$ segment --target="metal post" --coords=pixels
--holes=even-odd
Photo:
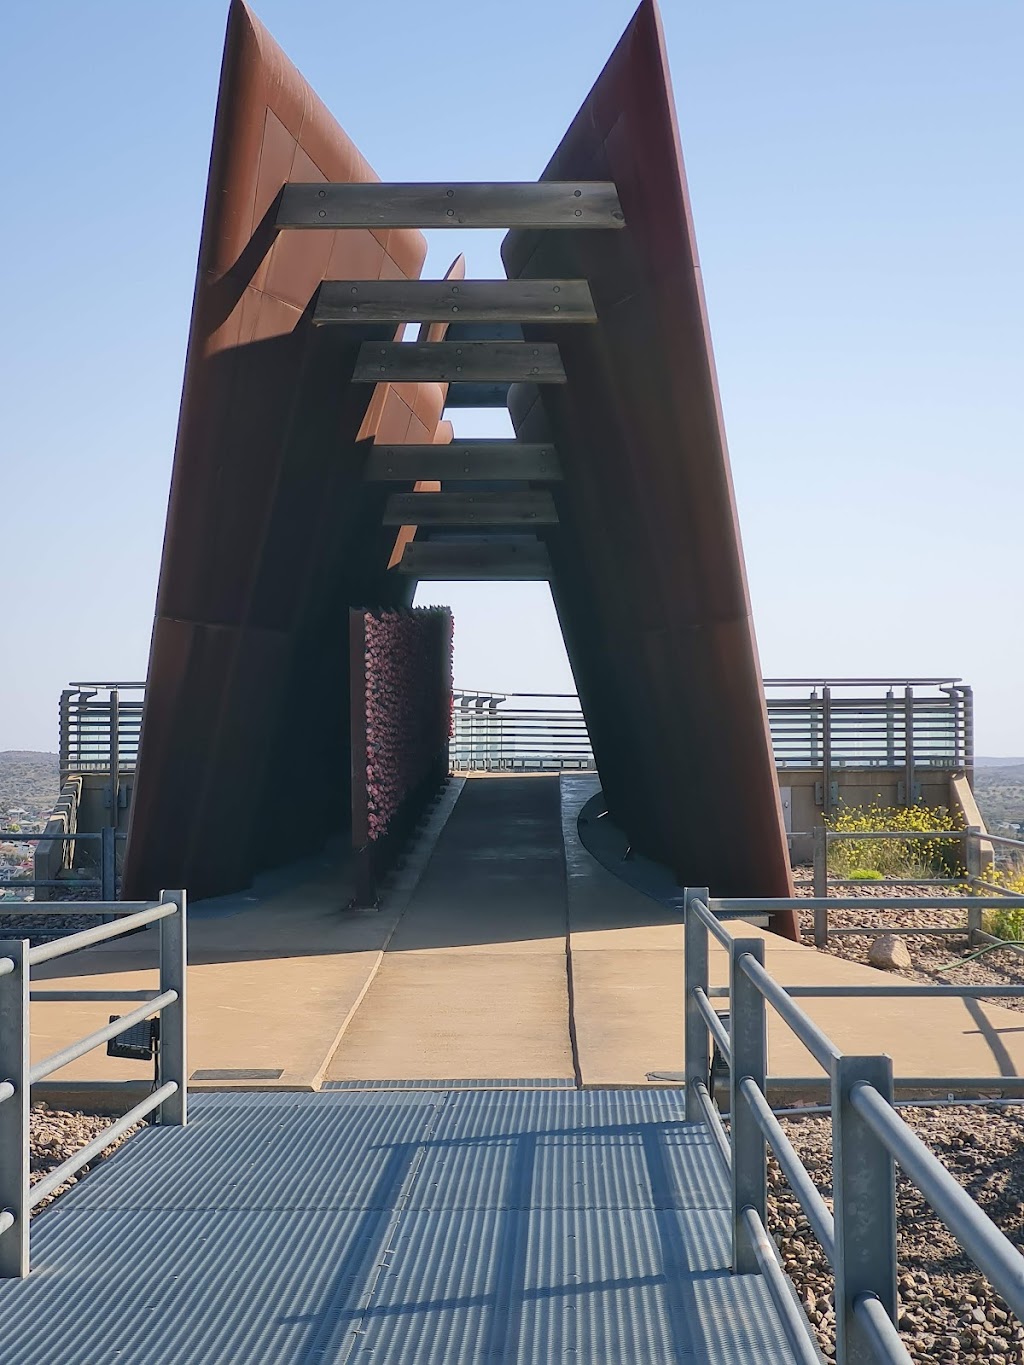
[[[760,963],[764,963],[764,941],[752,939],[733,939],[730,951],[730,1101],[733,1255],[733,1269],[737,1274],[756,1273],[759,1269],[758,1258],[742,1215],[745,1209],[752,1208],[762,1223],[766,1220],[767,1187],[766,1146],[762,1131],[741,1093],[740,1083],[749,1076],[763,1093],[766,1081],[766,1006],[760,991],[738,967],[739,959],[747,953]]]
[[[808,718],[809,722],[810,766],[814,768],[818,767],[818,741],[816,713],[818,709],[816,705],[818,698],[817,689],[813,688],[810,693],[808,701]]]
[[[186,1125],[187,1118],[187,899],[185,890],[161,891],[160,902],[177,904],[178,913],[158,921],[160,934],[159,956],[160,974],[160,991],[175,990],[179,998],[161,1012],[159,1056],[159,1082],[176,1081],[178,1090],[160,1106],[159,1120],[162,1125]]]
[[[964,830],[965,860],[968,882],[974,886],[982,873],[980,840],[982,831],[980,826],[969,826]],[[978,941],[978,935],[982,929],[982,912],[979,907],[968,907],[968,934],[969,946],[974,947]]]
[[[15,963],[14,971],[0,977],[0,1083],[8,1082],[14,1089],[0,1104],[0,1219],[7,1213],[14,1220],[0,1235],[0,1278],[23,1278],[29,1274],[29,1111],[29,1021],[30,975],[27,940],[0,940],[0,959],[9,958]]]
[[[892,1059],[886,1056],[841,1056],[833,1064],[831,1083],[833,1135],[833,1176],[835,1231],[835,1294],[837,1365],[876,1365],[872,1347],[853,1310],[856,1299],[865,1293],[877,1296],[891,1321],[897,1321],[895,1173],[894,1162],[885,1146],[852,1107],[849,1097],[854,1086],[863,1082],[871,1083],[891,1105],[893,1094]]]
[[[71,747],[70,724],[70,713],[72,690],[66,689],[61,692],[59,707],[59,741],[60,781],[62,788],[71,771],[70,751]]]
[[[119,781],[120,754],[119,749],[119,691],[115,688],[110,691],[109,706],[109,719],[110,727],[109,746],[111,809],[110,825],[116,830],[118,825]]]
[[[914,804],[915,767],[914,740],[914,709],[913,688],[908,685],[905,689],[905,758],[906,762],[905,777],[905,805],[909,807]]]
[[[885,703],[886,725],[886,766],[891,769],[896,766],[895,726],[895,694],[893,688],[888,688],[886,695]]]
[[[968,686],[963,686],[958,689],[962,696],[963,710],[963,727],[964,769],[970,785],[973,791],[974,777],[974,715],[973,692],[972,688]]]
[[[699,900],[707,907],[709,899],[709,888],[687,888],[684,892],[685,1057],[685,1093],[687,1122],[700,1121],[704,1116],[694,1088],[694,1083],[699,1080],[707,1083],[709,1072],[709,1037],[706,1023],[692,997],[693,987],[700,986],[707,992],[709,982],[708,949],[708,931],[705,924],[690,909],[692,901]]]
[[[100,860],[101,900],[113,902],[116,898],[116,831],[111,825],[100,829]]]
[[[817,825],[812,828],[813,848],[813,895],[815,899],[825,899],[828,895],[828,869],[827,865],[828,845],[828,831],[825,825]],[[817,948],[823,948],[827,945],[829,921],[828,910],[824,907],[814,907],[814,943]]]
[[[829,685],[822,685],[822,729],[823,733],[822,748],[823,810],[827,815],[832,810],[832,784],[831,780],[832,764],[831,703],[831,689]]]

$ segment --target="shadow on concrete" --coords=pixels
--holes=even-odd
[[[385,897],[383,910],[370,914],[346,910],[351,894],[351,854],[344,840],[336,840],[325,852],[260,875],[248,890],[189,904],[190,961],[193,965],[293,957],[329,956],[384,949],[397,952],[511,945],[550,939],[564,945],[567,929],[566,862],[558,775],[507,776],[468,779],[406,908],[389,909],[394,897]],[[38,980],[136,970],[156,962],[156,931],[146,931],[125,940],[40,967]],[[607,900],[602,912],[603,927],[678,921],[679,912],[672,904],[627,893]]]

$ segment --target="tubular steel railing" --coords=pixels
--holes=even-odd
[[[595,764],[584,717],[575,696],[562,694],[504,694],[456,690],[454,694],[454,733],[449,752],[451,765],[454,771],[550,771],[591,769]]]
[[[0,1278],[26,1277],[30,1268],[30,1215],[32,1209],[133,1125],[157,1109],[161,1124],[184,1125],[187,1120],[186,965],[187,959],[186,892],[164,891],[157,902],[75,903],[75,914],[118,914],[123,917],[34,947],[26,940],[0,940]],[[156,1048],[156,1079],[153,1092],[47,1175],[30,1186],[30,1086],[155,1015],[161,1018]],[[159,990],[152,992],[105,990],[31,990],[32,967],[124,935],[154,923],[159,925]],[[30,1063],[30,1001],[141,1000],[142,1005],[34,1065]],[[35,915],[66,913],[66,906],[3,903],[3,910]]]
[[[112,819],[115,825],[120,777],[135,771],[141,729],[145,684],[138,682],[74,683],[61,693],[59,715],[59,744],[61,784],[72,774],[104,774],[110,776],[112,789]]]
[[[827,811],[832,805],[832,774],[845,769],[869,768],[899,771],[905,803],[915,800],[917,771],[931,769],[974,771],[972,691],[957,679],[929,679],[766,679],[767,710],[775,763],[780,769],[821,770],[823,777],[822,803]],[[452,746],[453,768],[467,770],[591,768],[593,759],[583,715],[575,694],[524,694],[459,690],[455,694],[455,733]]]
[[[1024,856],[1024,841],[990,834],[975,825],[959,830],[910,831],[905,830],[869,831],[834,830],[820,824],[811,831],[813,840],[812,898],[794,902],[801,908],[814,910],[814,945],[822,949],[830,937],[867,933],[924,936],[966,935],[971,946],[980,943],[996,945],[1003,941],[982,930],[982,912],[1024,903],[1024,899],[984,877],[983,850],[985,845]],[[837,841],[941,841],[963,844],[964,875],[920,879],[916,878],[883,877],[869,879],[829,877],[828,848]],[[993,896],[937,894],[933,899],[913,898],[917,908],[967,909],[967,923],[963,928],[944,926],[830,927],[831,909],[878,908],[878,901],[859,898],[842,899],[829,897],[829,887],[862,887],[866,885],[965,888],[974,888],[997,893]],[[907,904],[896,899],[895,906]]]
[[[100,845],[98,877],[69,877],[61,879],[44,879],[18,876],[0,879],[0,892],[12,889],[59,888],[65,891],[96,889],[102,901],[116,901],[116,841],[127,837],[125,833],[107,826],[98,831],[79,831],[63,833],[31,833],[0,831],[0,843],[57,843],[74,845],[78,841],[98,841]],[[7,913],[10,902],[0,895],[0,913]],[[66,905],[74,902],[61,902]]]
[[[907,804],[913,802],[916,770],[932,768],[973,770],[973,692],[959,680],[938,678],[897,680],[870,679],[764,679],[775,760],[779,768],[824,769],[827,783],[831,768],[905,769]]]
[[[932,987],[914,984],[844,987],[781,986],[765,968],[763,938],[734,938],[722,920],[753,917],[795,904],[791,901],[711,899],[706,888],[687,888],[684,901],[686,1118],[706,1124],[731,1174],[733,1269],[740,1273],[761,1270],[774,1297],[796,1358],[804,1365],[820,1365],[821,1358],[812,1329],[781,1266],[773,1240],[767,1232],[767,1151],[770,1146],[835,1274],[836,1354],[838,1365],[877,1361],[906,1365],[911,1359],[897,1332],[896,1163],[1018,1317],[1024,1318],[1024,1258],[892,1107],[893,1071],[889,1056],[846,1056],[795,1001],[798,996],[1024,996],[1024,987]],[[830,1211],[768,1103],[766,1096],[767,1006],[783,1020],[830,1079],[834,1211]],[[727,1135],[709,1089],[711,1040],[730,1070],[730,1129]],[[709,983],[709,943],[713,938],[728,955],[729,986],[712,989]],[[728,995],[728,1028],[713,1025],[710,997]]]
[[[926,769],[974,770],[973,701],[971,689],[956,678],[866,679],[764,679],[770,730],[776,764],[781,768],[822,770],[824,806],[830,809],[832,771],[845,768],[876,768],[902,771],[906,803],[914,801],[916,771]],[[595,766],[585,722],[576,694],[482,692],[462,689],[455,692],[455,729],[451,759],[456,770],[542,770],[581,769]],[[60,757],[62,781],[71,773],[109,773],[113,780],[135,770],[144,701],[144,684],[136,682],[86,682],[73,684],[60,695]]]

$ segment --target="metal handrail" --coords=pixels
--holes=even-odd
[[[1024,1256],[982,1211],[944,1166],[872,1085],[858,1081],[850,1089],[850,1102],[930,1205],[938,1217],[959,1240],[970,1257],[986,1275],[1019,1318],[1024,1318]]]
[[[74,907],[93,913],[116,914],[128,909],[134,912],[49,943],[32,946],[27,939],[0,941],[0,1184],[0,1278],[22,1278],[30,1272],[30,1211],[134,1124],[156,1110],[162,1124],[185,1125],[187,1118],[186,970],[187,959],[186,892],[170,890],[154,902],[132,903],[102,902]],[[154,1091],[37,1183],[30,1186],[29,1121],[31,1086],[157,1014],[162,1023],[156,1047],[157,1081]],[[160,989],[156,993],[133,991],[31,991],[32,967],[122,936],[152,923],[158,924]],[[142,999],[142,1004],[32,1066],[29,1060],[30,1004],[33,999]],[[24,913],[42,915],[55,912],[53,906],[25,903]]]
[[[161,993],[128,1014],[118,1018],[58,1052],[32,1066],[29,1075],[29,1083],[33,1085],[101,1045],[124,1033],[174,1002],[179,998],[176,991],[170,990]]]
[[[137,913],[103,924],[30,948],[28,958],[29,964],[35,966],[107,940],[121,936],[177,913],[177,905],[157,902]],[[115,901],[109,909],[116,911],[118,907]]]
[[[784,988],[777,983],[760,963],[756,962],[750,954],[739,954],[736,965],[758,989],[761,994],[819,1064],[827,1071],[840,1054],[839,1049],[802,1009],[795,1004]]]
[[[170,1099],[179,1091],[178,1081],[168,1081],[130,1109],[82,1148],[31,1187],[28,1203],[30,1209],[35,1207],[51,1193],[136,1123]]]
[[[888,1057],[854,1057],[843,1054],[794,1000],[794,996],[1024,996],[1024,987],[878,986],[785,988],[764,968],[762,939],[734,939],[716,917],[718,909],[742,910],[743,901],[711,899],[706,888],[687,888],[684,895],[686,1002],[686,1117],[704,1123],[731,1170],[734,1269],[760,1268],[800,1360],[816,1347],[810,1324],[799,1310],[794,1318],[794,1295],[763,1226],[767,1204],[766,1145],[770,1145],[834,1272],[838,1365],[854,1360],[911,1361],[897,1331],[895,1189],[895,1161],[1018,1316],[1024,1317],[1024,1258],[892,1107],[892,1062]],[[766,1009],[769,1004],[829,1074],[832,1090],[833,1216],[766,1099]],[[721,1047],[709,999],[724,992],[709,985],[708,939],[711,934],[729,950],[731,1125],[727,1139],[707,1086],[710,1039]],[[746,903],[751,914],[770,908],[772,903],[753,898]]]

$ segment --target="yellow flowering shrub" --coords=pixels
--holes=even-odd
[[[986,911],[983,916],[983,926],[986,931],[1000,938],[1024,942],[1024,905]],[[982,874],[986,882],[1014,895],[1024,895],[1024,863],[1018,860],[1004,867],[990,866]],[[984,895],[987,888],[979,887],[979,892]]]
[[[874,872],[878,877],[915,878],[953,877],[964,875],[962,839],[846,839],[830,841],[828,855],[829,875],[843,879]],[[921,832],[963,829],[962,819],[945,807],[919,804],[905,807],[885,807],[876,803],[866,806],[844,806],[823,821],[829,829],[851,833],[893,831]]]

